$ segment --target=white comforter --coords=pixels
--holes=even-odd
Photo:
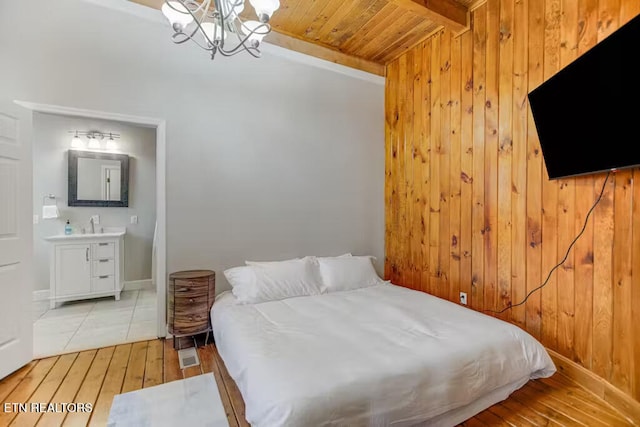
[[[507,394],[531,378],[547,377],[555,373],[555,366],[542,345],[518,327],[427,294],[387,284],[362,289],[255,304],[238,305],[230,292],[219,295],[212,309],[212,322],[217,348],[232,378],[236,381],[246,404],[246,419],[255,427],[295,426],[300,427],[333,426],[399,426],[419,424],[466,405],[501,387],[516,384]]]

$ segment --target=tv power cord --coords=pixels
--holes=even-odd
[[[572,248],[585,231],[591,214],[595,209],[603,197],[607,183],[612,173],[617,172],[613,170],[608,172],[605,179],[598,197],[588,212],[581,230],[569,246],[562,260],[551,269],[545,280],[541,285],[530,291],[522,301],[516,304],[511,304],[499,311],[489,310],[483,310],[483,312],[496,314],[500,314],[515,307],[525,304],[529,297],[534,293],[547,285],[553,273],[566,262]]]

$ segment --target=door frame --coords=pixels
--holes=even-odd
[[[156,213],[157,229],[156,252],[156,280],[157,302],[157,337],[162,338],[167,336],[166,321],[166,283],[167,279],[166,222],[166,119],[156,118],[93,110],[16,100],[16,104],[34,112],[116,121],[123,122],[144,127],[156,129]]]

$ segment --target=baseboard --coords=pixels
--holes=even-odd
[[[150,289],[154,289],[153,283],[151,279],[147,279],[145,280],[141,280],[125,282],[123,284],[123,291],[139,290]],[[50,291],[47,289],[43,290],[33,291],[32,296],[32,301],[48,301],[50,298]]]
[[[49,289],[44,289],[46,290],[41,290],[33,291],[32,295],[33,301],[48,301],[50,296],[50,292]]]
[[[123,291],[143,290],[148,289],[154,289],[152,279],[144,279],[146,280],[127,281],[123,283]]]
[[[582,366],[552,350],[546,349],[556,365],[558,371],[571,379],[612,406],[625,416],[635,425],[640,425],[640,403],[605,380]]]

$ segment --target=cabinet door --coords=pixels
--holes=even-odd
[[[61,296],[81,294],[85,294],[91,292],[91,277],[90,248],[90,244],[73,244],[71,245],[60,245],[56,247],[56,295]]]

